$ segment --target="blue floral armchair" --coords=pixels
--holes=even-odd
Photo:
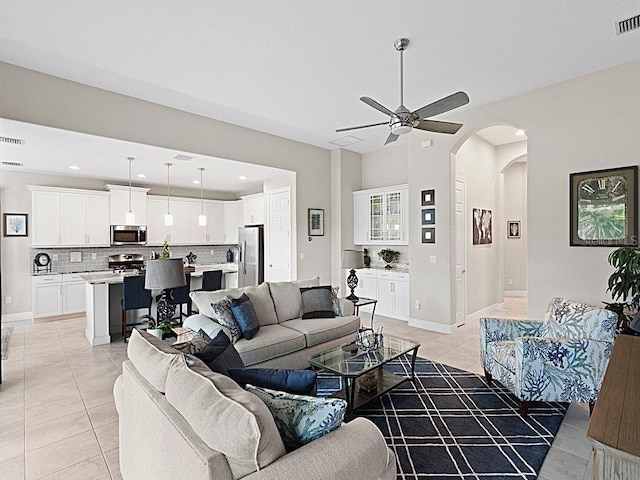
[[[480,318],[481,359],[488,385],[494,377],[519,399],[520,415],[527,416],[529,401],[587,402],[592,406],[596,401],[604,373],[608,363],[615,336],[616,314],[608,310],[560,298],[554,298],[549,305],[543,321],[513,320],[490,318]]]

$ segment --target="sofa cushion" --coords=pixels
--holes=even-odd
[[[321,437],[339,427],[344,419],[347,403],[343,399],[329,398],[321,398],[309,396],[291,394],[253,386],[248,384],[246,389],[261,399],[267,406],[272,414],[285,446],[290,451]]]
[[[292,282],[271,282],[268,283],[276,312],[278,320],[281,323],[285,321],[302,317],[302,298],[299,286]]]
[[[225,455],[234,478],[240,478],[265,467],[285,454],[285,449],[271,414],[260,399],[240,387],[231,379],[219,374],[196,367],[190,370],[183,358],[178,357],[171,364],[167,380],[166,399],[189,424],[198,436],[211,448]]]
[[[316,371],[308,370],[280,369],[268,368],[240,368],[238,369],[228,369],[228,375],[240,385],[243,387],[249,384],[260,387],[296,394],[308,395],[315,389],[317,377]]]
[[[172,348],[173,348],[185,354],[195,355],[203,350],[206,345],[212,340],[202,329],[193,335],[191,339],[185,342],[172,344]]]
[[[242,333],[243,337],[249,340],[253,338],[258,331],[260,326],[255,308],[246,293],[243,293],[239,298],[231,300],[231,308],[236,322]]]
[[[232,299],[228,296],[226,296],[217,302],[211,304],[211,306],[215,316],[213,318],[215,321],[227,329],[230,334],[232,343],[234,343],[242,337],[242,331],[235,318],[232,307]]]
[[[333,318],[335,315],[333,309],[331,286],[317,286],[313,287],[300,288],[303,307],[302,319],[321,318]]]
[[[261,326],[268,325],[277,324],[278,322],[275,310],[268,285],[264,282],[258,286],[228,289],[210,292],[208,291],[195,291],[190,293],[190,297],[198,309],[199,313],[211,318],[215,317],[211,304],[217,302],[226,296],[233,298],[238,298],[245,292],[252,302],[257,314]]]
[[[127,355],[139,373],[153,385],[159,392],[164,394],[169,367],[174,357],[183,355],[178,351],[174,349],[165,342],[152,335],[134,328],[130,337],[127,350]]]
[[[292,281],[292,283],[296,285],[299,288],[311,287],[320,285],[320,276],[315,276],[317,277],[313,277],[306,279]]]
[[[184,327],[196,332],[202,329],[210,338],[215,338],[219,331],[225,330],[225,332],[230,338],[230,334],[227,329],[222,327],[221,325],[210,318],[200,314],[196,314],[188,317],[184,320],[183,325]]]
[[[356,316],[350,316],[346,317],[341,317],[318,319],[298,319],[285,322],[280,325],[297,331],[304,334],[307,348],[318,345],[356,332],[360,326],[360,317]]]
[[[248,366],[297,351],[305,348],[305,338],[303,334],[295,330],[284,327],[280,325],[268,325],[261,327],[257,333],[251,340],[243,339],[239,340],[235,345],[236,350],[238,351],[245,365]]]
[[[238,353],[225,333],[221,331],[203,350],[198,356],[210,370],[224,375],[228,375],[228,369],[234,369],[243,368],[244,364]]]

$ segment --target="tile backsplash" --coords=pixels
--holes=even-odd
[[[51,258],[51,270],[55,273],[64,273],[94,271],[108,270],[108,256],[124,253],[141,254],[148,260],[153,252],[160,254],[162,247],[151,247],[131,246],[129,247],[92,248],[32,248],[30,252],[32,266],[35,255],[42,252],[49,254]],[[237,261],[238,249],[236,245],[230,246],[176,246],[170,247],[172,258],[185,257],[191,252],[197,256],[195,263],[203,265],[221,263],[226,263],[226,253],[230,248],[233,254],[234,261]],[[81,262],[71,262],[71,254],[80,252]],[[58,259],[54,261],[54,254]],[[92,258],[95,253],[96,259]]]

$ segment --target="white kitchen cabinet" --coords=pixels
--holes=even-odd
[[[109,215],[109,197],[107,193],[82,190],[64,189],[40,187],[32,189],[32,223],[33,233],[32,247],[68,247],[91,246],[109,246],[110,242]]]
[[[386,316],[399,319],[408,320],[409,316],[409,274],[404,272],[396,272],[373,268],[369,269],[365,268],[356,270],[356,274],[358,278],[358,285],[355,291],[356,296],[367,298],[376,299],[377,303],[375,313]],[[373,306],[369,305],[360,308],[360,311],[371,313]],[[350,290],[347,286],[344,297],[350,295]],[[345,278],[349,275],[350,271],[345,269]]]
[[[110,199],[110,225],[126,225],[126,214],[129,210],[129,187],[118,185],[105,185],[109,191]],[[149,188],[131,187],[131,209],[135,215],[135,225],[147,225],[147,216],[146,199]]]
[[[207,217],[206,236],[205,240],[206,244],[215,245],[220,245],[225,243],[225,206],[224,202],[209,201],[205,203],[205,212]]]
[[[241,201],[229,201],[224,203],[224,243],[227,244],[238,245],[238,229],[240,225],[241,217],[241,209],[242,205]]]
[[[147,215],[147,245],[154,246],[162,245],[167,236],[167,228],[164,224],[164,216],[167,212],[167,203],[166,198],[149,196],[146,203]]]
[[[263,225],[265,217],[265,207],[264,194],[260,193],[242,197],[243,225],[247,226],[250,225]]]
[[[65,314],[85,312],[86,307],[86,282],[81,278],[79,274],[62,274],[62,313]]]
[[[172,200],[170,207],[173,218],[173,225],[167,227],[168,240],[171,245],[189,245],[189,202],[180,200]]]
[[[204,227],[199,225],[199,217],[203,211],[206,216],[206,212],[203,205],[199,202],[188,202],[188,241],[192,244],[205,244],[207,240],[208,231],[210,220],[209,216],[207,214],[207,223]]]
[[[34,318],[39,318],[63,314],[62,289],[62,275],[50,275],[36,276],[32,277],[32,308]]]
[[[224,283],[223,288],[227,289],[232,288],[238,288],[238,273],[236,272],[229,272],[224,274]]]
[[[408,245],[408,185],[401,185],[392,187],[358,191],[353,193],[354,203],[354,244]]]

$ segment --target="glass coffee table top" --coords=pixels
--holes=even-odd
[[[420,344],[409,340],[389,335],[384,335],[383,344],[378,349],[367,352],[359,349],[354,342],[336,347],[319,354],[310,357],[309,362],[314,367],[331,371],[341,376],[348,377],[357,377],[362,375],[381,366],[390,361],[414,350],[415,351]]]

